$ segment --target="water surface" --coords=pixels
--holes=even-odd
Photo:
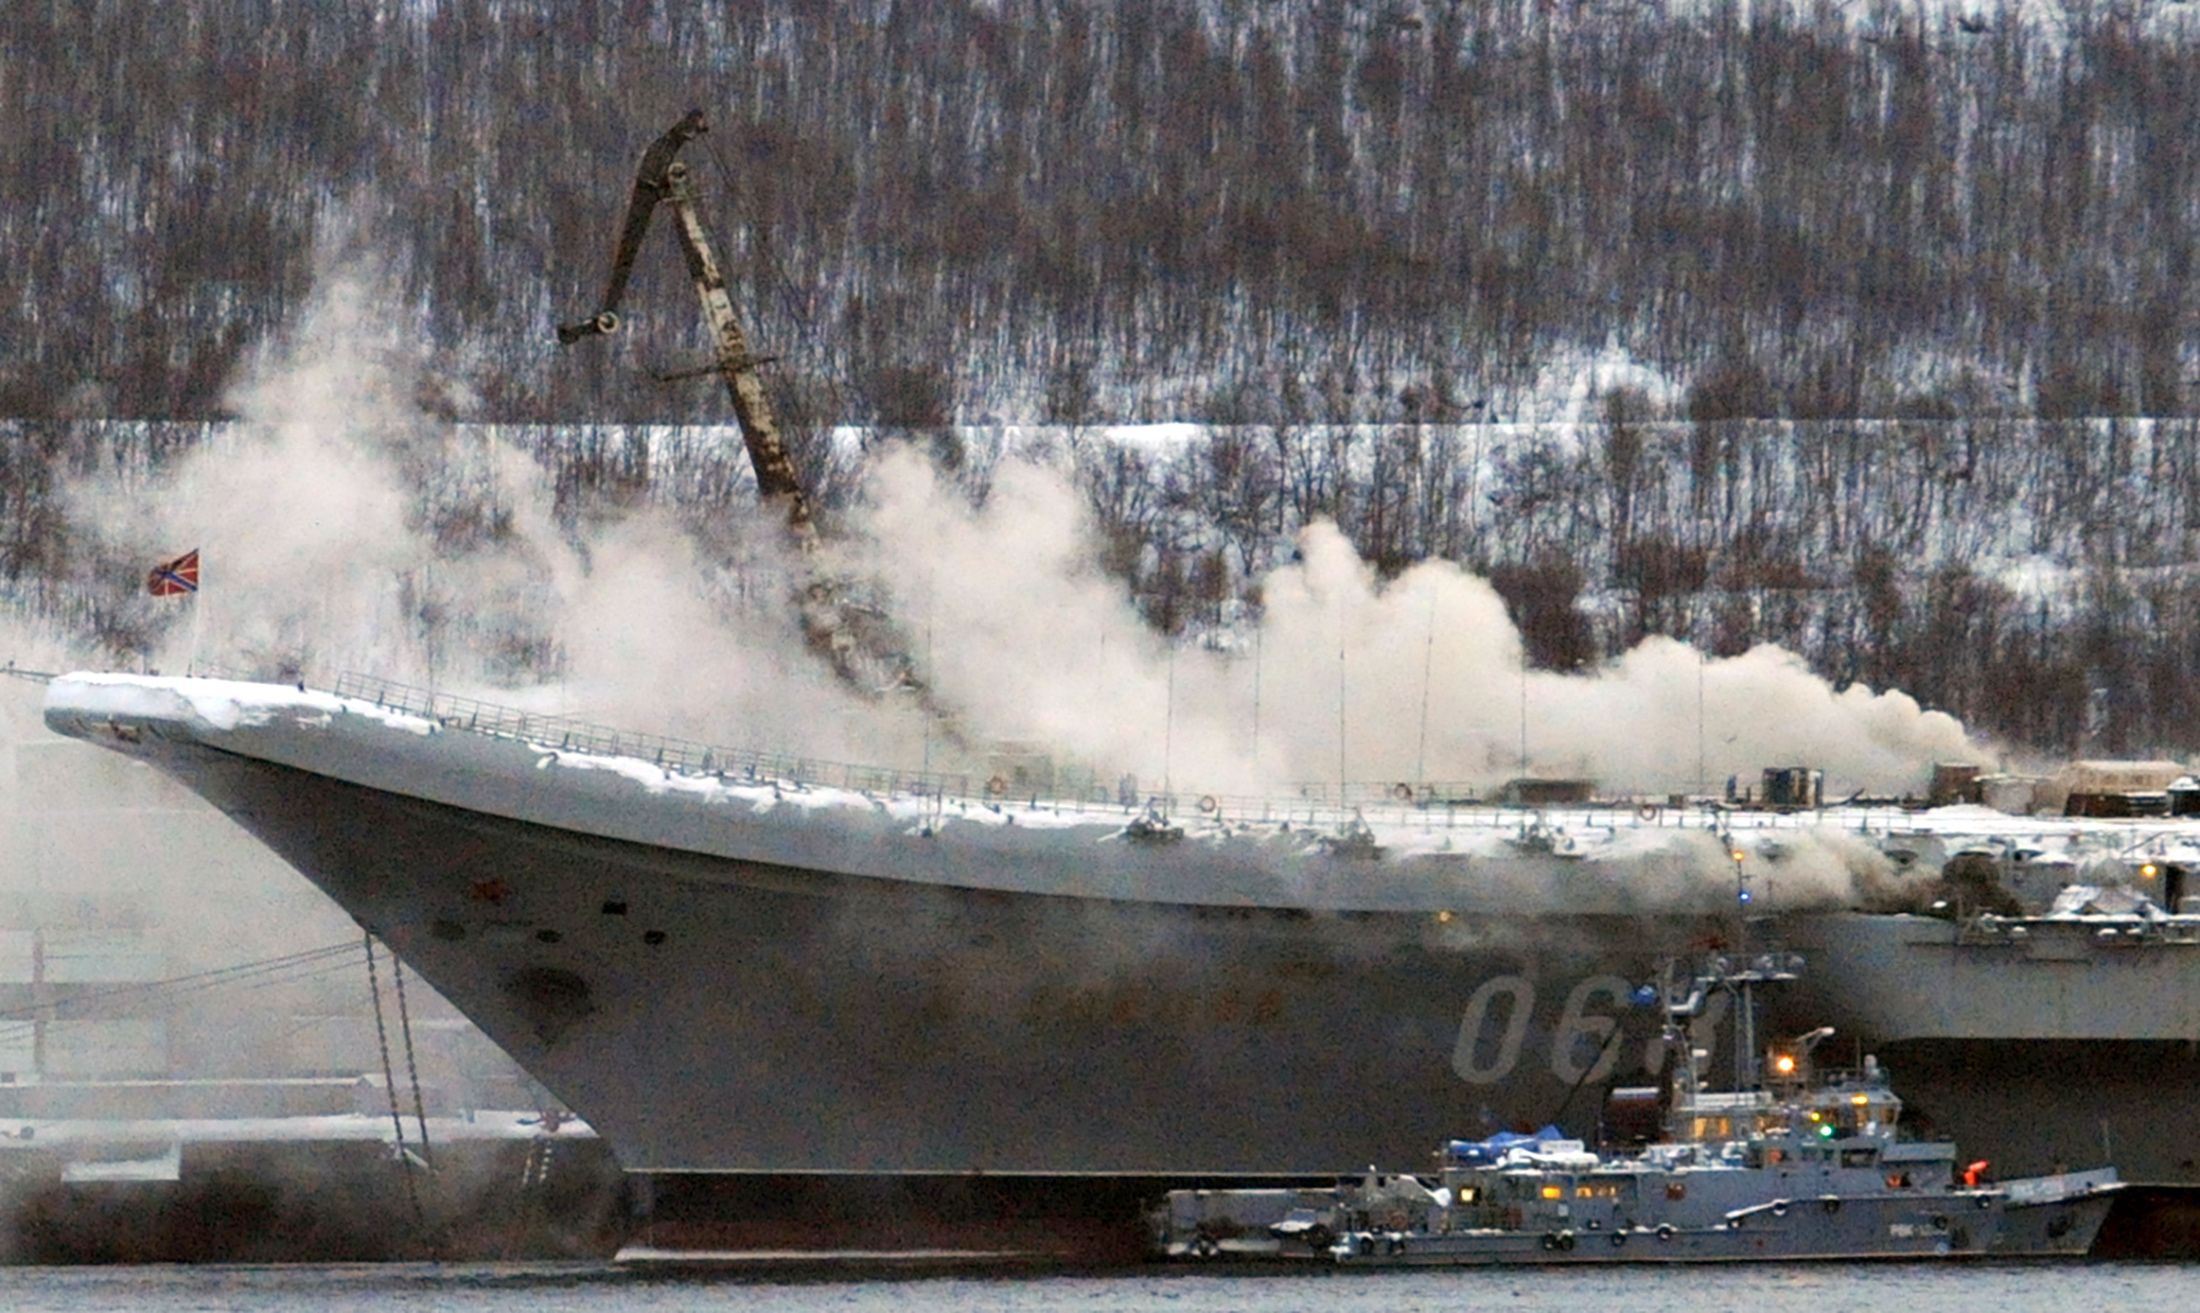
[[[2194,1307],[2200,1264],[2104,1264],[1893,1264],[1678,1268],[1435,1270],[1403,1272],[1216,1272],[1180,1268],[1101,1274],[846,1271],[813,1269],[654,1271],[595,1265],[427,1265],[0,1269],[0,1309],[23,1313],[125,1310],[134,1313],[251,1313],[263,1310],[449,1310],[453,1313],[739,1313],[746,1310],[784,1310],[790,1313],[901,1313],[938,1308],[1030,1313],[1094,1313],[1154,1309],[1183,1313],[1245,1313],[1303,1309],[1337,1313],[1473,1313],[1490,1309],[1622,1310],[1626,1313],[1847,1313],[1855,1309],[1987,1310],[1991,1313],[2186,1313]]]

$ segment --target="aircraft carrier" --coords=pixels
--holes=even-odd
[[[1640,987],[1673,954],[1738,943],[1744,922],[1812,962],[1773,1026],[1836,1025],[1838,1041],[1887,1062],[1917,1120],[2015,1175],[2109,1161],[2140,1188],[2194,1183],[2200,1134],[2180,1112],[2200,1080],[2200,916],[2177,912],[2195,821],[2030,819],[1972,809],[1748,812],[1643,806],[1529,812],[1396,801],[1386,807],[1201,797],[1166,803],[1009,795],[1001,780],[931,776],[779,759],[603,730],[359,679],[334,692],[218,680],[86,674],[54,679],[44,709],[49,727],[146,760],[207,798],[337,901],[607,1139],[624,1165],[671,1199],[714,1187],[755,1202],[758,1182],[901,1179],[1009,1210],[1013,1183],[1081,1182],[1069,1196],[1126,1200],[1153,1182],[1324,1175],[1413,1158],[1441,1139],[1548,1122],[1592,1132],[1607,1087],[1640,1083],[1665,1057]],[[2124,889],[1996,914],[1958,905],[1889,914],[1869,874],[1993,847],[2057,885],[2120,875]]]

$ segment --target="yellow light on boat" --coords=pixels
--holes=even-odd
[[[1541,1198],[1548,1200],[1555,1200],[1563,1197],[1563,1188],[1556,1185],[1545,1185],[1540,1190]]]
[[[1745,852],[1737,848],[1731,851],[1731,856],[1732,860],[1737,863],[1743,862],[1746,856]]]
[[[1448,910],[1439,910],[1437,914],[1437,919],[1439,923],[1448,923],[1452,921],[1454,917],[1454,912]]]
[[[2158,867],[2152,861],[2141,865],[2139,874],[2144,878],[2153,879],[2159,874]]]
[[[1783,1053],[1776,1056],[1774,1063],[1774,1068],[1777,1074],[1784,1076],[1792,1075],[1796,1069],[1796,1060],[1792,1055]]]
[[[1852,1105],[1861,1106],[1866,1106],[1869,1102],[1869,1097],[1867,1094],[1860,1093],[1851,1095],[1850,1100]]]

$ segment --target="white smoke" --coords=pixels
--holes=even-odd
[[[314,292],[296,322],[254,354],[228,396],[239,418],[149,481],[109,475],[69,489],[70,516],[117,557],[149,565],[194,547],[202,554],[201,592],[190,598],[138,599],[159,628],[153,667],[329,677],[349,669],[471,693],[499,684],[506,696],[563,713],[692,736],[721,735],[821,752],[872,740],[858,703],[805,658],[777,581],[752,582],[747,606],[666,512],[648,505],[585,519],[578,530],[559,525],[543,469],[488,427],[455,424],[429,412],[436,391],[387,266],[342,233],[321,250]],[[547,664],[559,672],[549,685],[514,676]]]
[[[1308,782],[1448,782],[1483,788],[1519,773],[1590,776],[1613,791],[1669,792],[1789,763],[1825,769],[1831,790],[1916,788],[1932,760],[1977,755],[1959,723],[1898,693],[1834,689],[1791,654],[1768,647],[1720,660],[1659,638],[1583,675],[1523,671],[1522,640],[1487,582],[1447,562],[1424,563],[1383,584],[1331,524],[1304,530],[1297,559],[1258,582],[1263,614],[1228,653],[1171,645],[1155,634],[1097,560],[1098,533],[1077,490],[1055,469],[1006,460],[981,507],[907,449],[877,459],[835,564],[873,585],[961,740],[976,750],[1006,739],[1176,791],[1265,792]],[[423,354],[381,263],[338,240],[297,323],[258,352],[231,393],[240,421],[144,487],[103,480],[76,489],[74,513],[145,564],[195,545],[202,550],[203,590],[194,600],[142,602],[172,610],[158,664],[295,669],[323,678],[349,668],[500,695],[633,728],[913,767],[940,748],[908,701],[867,702],[840,686],[800,641],[774,530],[760,528],[740,564],[705,556],[668,510],[643,503],[560,524],[543,470],[490,431],[426,414]],[[514,672],[546,653],[557,677],[513,690]],[[450,532],[492,520],[494,532]]]
[[[1007,464],[982,509],[969,506],[919,458],[904,452],[876,464],[858,561],[885,581],[905,623],[925,635],[919,649],[930,681],[977,739],[1029,739],[1149,778],[1242,792],[1310,782],[1456,782],[1484,786],[1523,772],[1590,776],[1615,789],[1665,793],[1789,763],[1824,769],[1831,788],[1914,789],[1932,761],[1978,753],[1958,722],[1899,693],[1833,689],[1792,654],[1768,645],[1722,660],[1656,637],[1600,669],[1577,675],[1523,670],[1523,642],[1489,583],[1445,561],[1420,564],[1384,585],[1333,525],[1318,522],[1300,535],[1298,559],[1262,579],[1259,629],[1228,654],[1169,646],[1153,634],[1095,559],[1096,532],[1076,491],[1052,470]]]

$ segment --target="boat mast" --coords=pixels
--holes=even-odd
[[[1703,1088],[1703,1073],[1694,1044],[1693,1022],[1705,1014],[1712,994],[1723,989],[1734,1001],[1735,1089],[1738,1093],[1761,1088],[1761,1056],[1757,1052],[1755,995],[1758,984],[1794,981],[1802,966],[1801,956],[1774,951],[1752,957],[1742,954],[1715,957],[1694,968],[1686,979],[1685,994],[1675,985],[1676,965],[1668,965],[1660,989],[1667,1049],[1679,1051],[1668,1131],[1675,1139],[1690,1138],[1691,1128],[1685,1125]],[[1802,1037],[1803,1051],[1832,1032],[1830,1028]]]

